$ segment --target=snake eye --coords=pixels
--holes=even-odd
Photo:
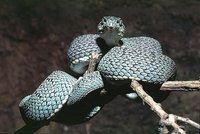
[[[105,23],[102,22],[99,24],[103,25]]]
[[[107,21],[104,17],[103,22],[107,22]]]
[[[117,23],[120,23],[119,19],[118,21],[117,19]]]

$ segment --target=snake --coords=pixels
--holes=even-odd
[[[81,123],[90,119],[96,115],[102,108],[106,102],[102,103],[91,101],[97,97],[102,88],[106,88],[107,83],[123,87],[130,84],[130,80],[136,80],[144,84],[152,84],[157,88],[167,80],[174,79],[176,70],[174,61],[170,58],[162,53],[162,49],[160,43],[155,39],[148,37],[141,37],[123,38],[125,31],[125,26],[120,17],[108,16],[104,16],[97,27],[97,34],[89,34],[78,36],[72,42],[67,53],[70,69],[75,72],[81,75],[85,73],[89,64],[89,60],[94,52],[100,55],[97,61],[98,63],[96,70],[85,75],[81,76],[77,79],[64,71],[55,71],[50,74],[33,93],[23,98],[19,105],[21,115],[26,124],[25,129],[29,129],[29,126],[35,126],[37,129],[47,124],[52,121],[68,125]],[[15,133],[20,133],[22,129],[21,129]],[[158,90],[155,92],[158,94]]]
[[[102,108],[106,102],[106,99],[110,100],[110,96],[106,98],[102,99],[101,96],[99,103],[91,101],[91,98],[95,98],[96,100],[99,96],[97,96],[101,89],[104,85],[102,78],[99,71],[92,72],[77,79],[69,74],[62,71],[54,71],[48,76],[32,94],[27,96],[23,98],[19,104],[20,114],[21,112],[22,117],[26,124],[26,125],[15,133],[22,133],[27,130],[32,126],[36,126],[33,131],[35,131],[52,121],[65,124],[67,125],[78,124],[88,120],[95,116]],[[73,41],[69,52],[69,56],[71,59],[72,64],[69,66],[76,72],[82,74],[86,71],[89,60],[91,56],[91,52],[95,52],[99,54],[102,52],[96,43],[96,39],[100,36],[96,34],[87,34],[89,35],[84,35],[77,38]],[[75,46],[78,44],[82,44],[80,47],[73,47],[73,43]],[[81,56],[80,58],[77,58],[77,54]],[[93,94],[93,97],[89,94]],[[112,94],[111,97],[112,100]]]
[[[176,66],[174,61],[169,57],[163,54],[161,44],[156,40],[150,37],[140,36],[142,37],[124,37],[126,29],[121,18],[113,16],[104,16],[101,20],[97,26],[97,34],[88,34],[79,36],[73,40],[68,50],[67,55],[69,63],[71,70],[79,74],[85,73],[87,65],[92,53],[95,52],[101,55],[99,59],[99,63],[97,66],[97,71],[100,71],[105,83],[109,83],[112,85],[107,88],[114,86],[118,87],[120,86],[123,88],[128,83],[132,80],[136,80],[144,84],[144,88],[152,88],[152,90],[144,90],[151,94],[155,94],[156,100],[161,101],[168,96],[169,92],[159,90],[161,85],[165,82],[169,80],[174,80],[176,75]],[[160,97],[165,93],[164,97]]]

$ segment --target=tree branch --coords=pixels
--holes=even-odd
[[[177,121],[180,121],[189,124],[194,127],[200,129],[200,125],[197,123],[193,121],[188,118],[181,117],[173,114],[169,114],[163,110],[160,103],[156,103],[151,96],[148,95],[143,89],[142,85],[137,82],[138,81],[132,80],[131,84],[131,88],[137,93],[140,98],[151,107],[151,110],[155,112],[160,118],[160,123],[162,127],[162,128],[158,129],[160,130],[160,134],[168,134],[169,130],[168,132],[167,126],[170,126],[174,128],[174,132],[173,130],[172,134],[186,134],[185,130],[181,129],[183,128],[177,124]],[[168,81],[164,83],[161,87],[161,90],[180,91],[200,91],[200,81],[196,80],[197,81]],[[84,75],[92,72],[95,70],[95,66],[99,56],[101,56],[97,53],[92,53],[89,63],[89,65],[88,69]]]
[[[196,80],[194,81],[168,81],[166,82],[162,85],[160,90],[164,90],[175,91],[200,91],[200,80]]]
[[[181,121],[189,124],[196,128],[200,129],[200,125],[197,123],[187,118],[182,117],[174,115],[175,114],[169,114],[163,110],[160,104],[155,102],[152,97],[147,94],[143,89],[142,85],[137,82],[138,81],[132,80],[131,84],[131,88],[136,92],[141,99],[151,107],[152,111],[154,111],[160,118],[160,122],[163,127],[161,128],[160,129],[160,133],[163,134],[163,133],[166,134],[169,132],[167,128],[167,126],[170,126],[174,128],[173,134],[186,134],[186,133],[177,123],[177,121]]]
[[[94,51],[91,55],[89,62],[88,68],[84,74],[84,75],[90,73],[94,71],[97,63],[97,61],[99,58],[100,54],[99,54],[95,52]]]

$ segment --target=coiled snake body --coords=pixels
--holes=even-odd
[[[161,84],[169,80],[173,80],[175,77],[176,69],[174,61],[170,58],[162,54],[162,49],[160,43],[156,40],[152,38],[148,37],[142,37],[122,38],[125,32],[125,27],[120,17],[106,16],[108,17],[103,17],[101,21],[98,25],[97,30],[99,36],[95,35],[87,35],[87,38],[92,37],[92,41],[79,43],[80,37],[76,38],[71,45],[68,51],[68,57],[70,61],[71,69],[76,72],[80,74],[86,71],[84,67],[88,65],[88,60],[78,60],[81,59],[88,59],[94,50],[91,50],[89,46],[94,46],[97,48],[95,51],[100,54],[105,53],[99,48],[102,48],[102,44],[97,43],[97,39],[99,38],[103,39],[105,43],[103,45],[110,49],[103,57],[102,59],[98,59],[100,60],[97,70],[101,72],[102,76],[107,80],[105,81],[117,85],[115,84],[122,85],[133,79],[150,84],[160,85],[155,87],[155,91],[157,95],[158,100],[163,100],[167,95],[163,98],[158,95],[161,94],[168,94],[168,92],[160,91],[159,90]],[[78,61],[77,63],[72,61],[71,54],[76,52],[76,59],[73,61]],[[76,51],[81,51],[82,55],[81,55]],[[84,53],[87,53],[87,56],[85,57]],[[80,69],[80,63],[83,66]],[[81,38],[85,38],[82,35]],[[81,40],[84,41],[84,39]]]
[[[86,66],[88,65],[89,56],[91,55],[94,50],[92,50],[87,46],[91,45],[97,47],[96,52],[100,54],[105,53],[99,48],[102,48],[102,44],[97,43],[97,39],[100,38],[104,40],[104,47],[109,47],[110,51],[106,52],[102,59],[99,59],[99,64],[97,70],[101,72],[102,76],[109,82],[120,85],[129,80],[134,79],[142,82],[156,84],[160,85],[169,79],[172,80],[175,78],[176,67],[174,61],[170,58],[162,54],[162,49],[160,43],[156,40],[152,38],[148,37],[142,37],[122,38],[125,32],[125,27],[120,17],[106,16],[108,17],[103,17],[101,21],[98,25],[97,30],[99,36],[95,35],[85,35],[86,37],[90,36],[91,40],[88,42],[80,43],[77,41],[80,37],[76,38],[71,45],[68,51],[68,57],[71,62],[70,63],[71,69],[76,72],[81,74],[81,72],[77,69],[80,64]],[[84,51],[87,56],[82,53],[81,55],[72,50],[80,51],[84,46]],[[157,92],[159,96],[159,92],[168,94],[168,92],[159,91],[159,85]],[[71,53],[76,53],[76,57],[74,60],[72,57]],[[82,72],[86,71],[82,67]],[[80,60],[78,59],[88,59],[86,60]],[[73,62],[72,60],[77,61],[79,62]],[[81,36],[83,38],[85,37]]]
[[[84,74],[89,63],[89,60],[94,52],[101,55],[98,60],[99,63],[95,72],[89,73],[78,79],[78,80],[72,76],[62,71],[55,71],[45,79],[34,93],[25,97],[19,104],[21,114],[24,120],[27,124],[38,123],[42,124],[50,121],[54,121],[66,124],[75,124],[80,123],[89,119],[96,115],[101,109],[105,103],[100,103],[94,102],[90,99],[97,97],[102,88],[106,88],[105,83],[110,83],[116,85],[121,85],[123,86],[128,83],[133,79],[142,82],[159,85],[166,81],[175,77],[175,64],[172,59],[162,54],[162,51],[160,43],[154,39],[147,37],[143,37],[123,38],[125,31],[125,27],[120,17],[107,16],[102,19],[97,28],[98,34],[90,34],[79,36],[72,42],[67,54],[71,70],[79,74]],[[87,98],[92,92],[93,95]],[[159,94],[158,89],[155,94]],[[159,88],[159,86],[155,88]]]
[[[99,72],[94,72],[90,74],[88,74],[78,80],[72,76],[62,71],[55,71],[52,73],[45,79],[34,93],[26,97],[20,102],[19,106],[21,110],[23,117],[26,122],[35,121],[40,121],[49,120],[53,117],[62,109],[64,105],[70,106],[75,104],[79,102],[90,93],[94,91],[95,90],[100,89],[103,87],[103,83],[100,75]],[[90,112],[92,112],[92,110],[88,112],[88,116],[90,116]],[[91,118],[92,116],[90,117],[85,117],[87,118]],[[76,118],[80,118],[82,117],[78,117]],[[95,107],[94,110],[96,110]]]
[[[17,131],[16,134],[31,133],[37,130],[43,126],[49,124],[50,120],[51,121],[62,123],[68,125],[77,124],[88,120],[96,115],[100,111],[104,104],[105,103],[101,103],[90,101],[94,98],[97,98],[96,94],[98,95],[101,90],[104,86],[101,75],[98,71],[86,74],[78,79],[78,80],[69,74],[62,71],[54,71],[46,78],[36,90],[33,94],[27,96],[20,102],[19,106],[21,114],[23,119],[27,125]],[[94,95],[89,95],[92,93]]]

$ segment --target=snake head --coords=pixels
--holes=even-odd
[[[125,25],[123,23],[122,19],[120,17],[110,16],[105,16],[105,18],[104,16],[98,25],[97,28],[97,33],[99,34],[102,39],[104,39],[107,45],[110,46],[110,47],[119,45],[119,43],[120,39],[124,36],[125,30]]]

